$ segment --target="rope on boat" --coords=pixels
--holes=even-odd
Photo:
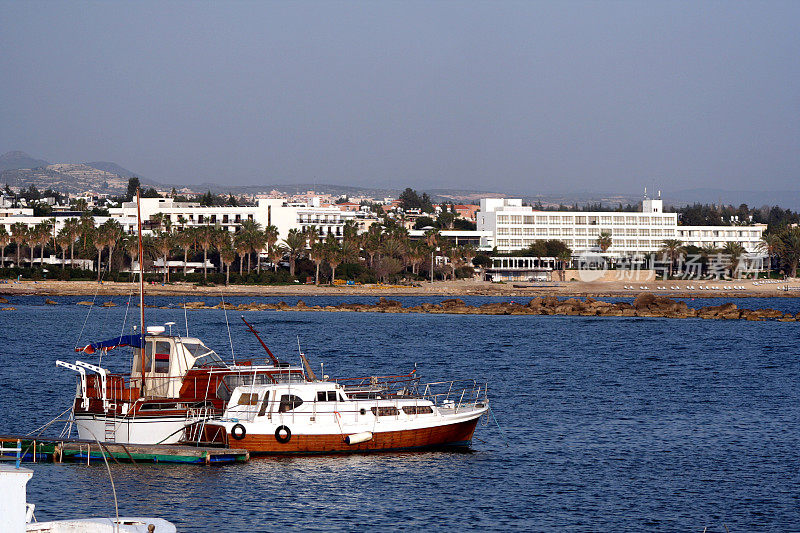
[[[510,446],[507,438],[504,431],[503,431],[498,422],[495,415],[494,416],[493,410],[489,406],[488,410],[498,429],[507,448],[508,447]]]
[[[29,436],[33,435],[38,436],[46,429],[55,422],[60,421],[62,416],[73,409],[72,405],[70,407],[45,424],[34,430],[26,434],[25,436]],[[68,421],[71,419],[65,419]]]
[[[228,333],[231,350],[233,363],[236,364],[235,357],[234,349],[231,336],[230,328],[227,315],[227,307],[224,301],[224,295],[225,294],[221,293],[221,299],[225,317],[226,325]]]
[[[99,288],[105,275],[105,271],[101,271],[100,282],[99,282],[92,300],[92,304],[87,311],[87,315],[84,322],[81,330],[75,345],[75,348],[78,348],[80,345],[80,340],[81,338],[91,312],[99,292]]]

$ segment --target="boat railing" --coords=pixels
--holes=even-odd
[[[402,390],[405,394],[410,395],[416,394],[421,378],[417,375],[415,370],[408,374],[389,376],[373,376],[353,378],[346,378],[334,379],[333,382],[341,385],[348,391],[358,391],[383,392],[397,390]]]
[[[473,380],[455,380],[426,383],[420,397],[430,401],[442,411],[456,413],[466,410],[472,410],[488,406],[488,384]]]

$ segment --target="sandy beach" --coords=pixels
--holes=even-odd
[[[468,280],[440,281],[412,286],[391,285],[319,286],[301,284],[265,286],[247,285],[196,286],[188,283],[162,284],[147,284],[146,291],[147,295],[212,297],[219,296],[285,296],[289,297],[326,296],[440,296],[444,297],[476,295],[491,296],[527,296],[550,295],[561,297],[609,297],[632,296],[645,292],[672,297],[800,297],[800,279],[769,283],[738,280],[728,282],[685,280],[655,280],[643,282],[608,280],[587,282],[581,281],[537,283],[494,283]],[[138,290],[138,283],[45,280],[39,281],[1,280],[0,295],[82,296],[105,295],[127,295]]]

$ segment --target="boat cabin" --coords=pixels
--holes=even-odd
[[[165,398],[178,398],[183,382],[183,378],[192,368],[207,367],[218,367],[222,369],[228,368],[216,352],[206,346],[198,338],[172,336],[160,334],[145,336],[144,349],[145,384],[147,395]],[[132,361],[130,386],[135,389],[140,387],[142,376],[141,348],[134,348],[134,355]]]

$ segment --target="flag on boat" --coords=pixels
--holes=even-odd
[[[82,348],[78,347],[74,348],[76,352],[84,352],[88,354],[92,354],[101,349],[109,350],[121,346],[130,346],[138,348],[143,348],[143,341],[142,336],[137,334],[138,335],[125,335],[99,342],[89,344]]]

